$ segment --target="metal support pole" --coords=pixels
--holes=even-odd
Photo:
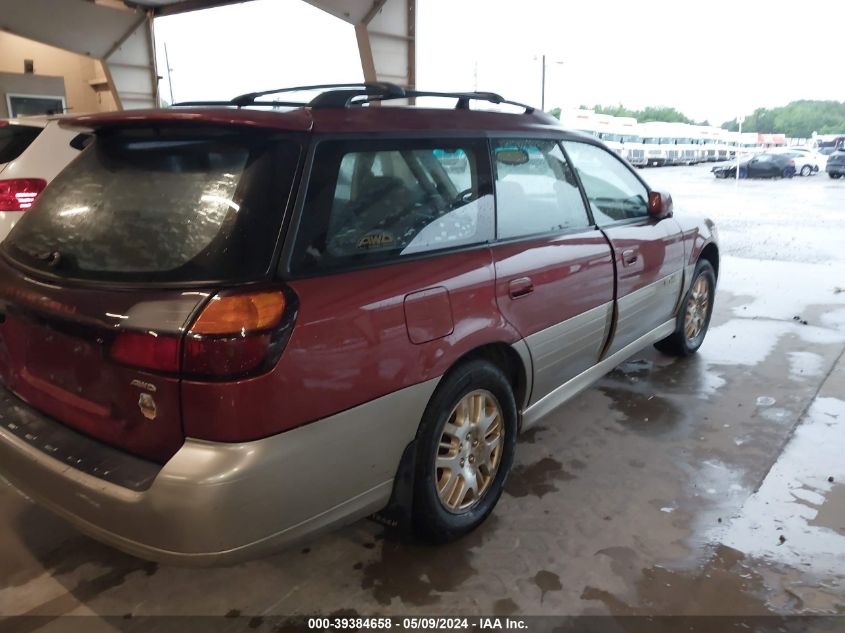
[[[173,92],[171,73],[171,67],[169,62],[169,58],[167,46],[166,41],[163,44],[165,56],[165,60],[169,90],[170,94],[171,104],[176,102]]]
[[[545,95],[546,73],[546,56],[544,53],[542,56],[542,82],[541,91],[541,111],[545,112]]]

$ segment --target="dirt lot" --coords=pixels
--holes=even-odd
[[[820,176],[771,181],[723,181],[714,179],[706,166],[649,169],[642,172],[654,186],[672,192],[678,213],[708,214],[719,224],[724,256],[712,329],[698,356],[678,361],[650,351],[620,367],[524,436],[517,450],[517,464],[494,516],[484,527],[459,543],[437,548],[403,545],[384,539],[382,528],[366,520],[274,557],[227,568],[195,570],[159,566],[122,555],[79,534],[0,483],[0,615],[238,614],[262,616],[339,612],[370,614],[766,614],[845,613],[845,264],[845,181]]]

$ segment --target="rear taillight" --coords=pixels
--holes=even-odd
[[[284,293],[278,290],[245,294],[217,295],[212,298],[195,320],[186,337],[183,358],[182,370],[185,375],[203,377],[226,377],[248,374],[268,368],[278,360],[278,354],[273,353],[278,344],[278,338],[286,332],[283,323],[288,301]]]
[[[111,347],[111,357],[122,364],[165,373],[179,373],[185,377],[199,379],[233,379],[267,371],[277,362],[289,335],[295,315],[295,296],[291,291],[274,290],[241,294],[216,294],[205,306],[194,320],[181,346],[179,337],[151,332],[128,332],[117,335]]]
[[[159,335],[150,332],[146,333],[127,332],[117,336],[111,347],[111,355],[114,360],[124,364],[167,373],[178,373],[180,356],[179,349],[179,337]]]
[[[14,179],[0,180],[0,211],[25,211],[29,209],[35,201],[37,197],[44,189],[47,185],[47,181],[43,179],[31,178],[22,178],[20,179]]]

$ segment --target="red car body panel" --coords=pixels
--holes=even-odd
[[[55,285],[33,279],[0,259],[0,305],[5,319],[0,328],[0,382],[33,406],[69,426],[112,445],[152,460],[164,462],[175,453],[184,441],[180,413],[180,380],[174,376],[152,375],[134,368],[121,366],[108,357],[109,344],[128,315],[139,313],[139,306],[157,306],[183,297],[181,291],[125,291]],[[156,417],[153,423],[139,409],[139,390],[132,381],[155,384]],[[183,302],[181,321],[185,320],[201,298],[197,297]],[[167,331],[169,327],[159,320],[160,331]],[[63,357],[73,362],[56,362]]]
[[[500,314],[496,304],[493,263],[489,247],[327,276],[294,281],[289,284],[299,298],[300,308],[294,330],[278,365],[267,375],[226,384],[183,380],[182,398],[185,431],[188,436],[218,441],[248,440],[275,434],[330,415],[406,387],[443,375],[461,355],[490,342],[515,342],[520,336]],[[434,305],[444,312],[431,318],[437,323],[451,317],[454,325],[450,334],[419,344],[410,343],[404,302],[408,296],[430,288],[446,288],[450,303]]]
[[[715,225],[711,220],[677,214],[673,219],[678,223],[680,230],[680,238],[683,242],[687,266],[695,265],[708,245],[715,249],[718,237]],[[718,273],[718,258],[715,267]]]
[[[610,247],[601,231],[594,230],[572,235],[544,237],[531,241],[497,245],[494,249],[497,277],[497,293],[500,309],[509,321],[513,323],[524,338],[614,299],[613,267]],[[532,281],[534,291],[516,298],[510,295],[510,281],[527,277]]]
[[[100,129],[109,127],[139,125],[146,126],[158,124],[179,125],[201,124],[206,125],[232,125],[288,131],[307,132],[313,128],[313,119],[310,111],[306,109],[299,109],[283,113],[278,112],[229,108],[181,108],[175,109],[136,110],[81,115],[64,119],[59,123],[62,127]]]
[[[160,124],[174,124],[235,125],[279,130],[333,134],[372,133],[445,130],[516,132],[561,132],[556,119],[544,114],[522,119],[511,114],[492,112],[396,107],[391,106],[382,108],[316,109],[302,108],[283,113],[250,109],[220,108],[186,108],[159,110],[142,110],[84,115],[62,120],[62,126],[95,129],[118,126]]]

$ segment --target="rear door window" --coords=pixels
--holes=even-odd
[[[484,243],[492,240],[494,233],[494,209],[485,141],[431,141],[427,140],[351,141],[322,141],[317,148],[309,186],[291,261],[293,273],[309,273],[321,270],[353,267],[396,260],[418,254]]]
[[[28,125],[16,125],[10,124],[4,125],[0,124],[0,164],[10,162],[18,158],[35,139],[44,128]]]
[[[31,210],[26,213],[2,246],[9,255],[25,264],[62,277],[101,280],[202,282],[224,280],[245,280],[259,277],[269,269],[296,169],[300,146],[292,140],[228,129],[188,130],[162,128],[127,131],[101,135],[50,184]]]
[[[497,216],[497,235],[499,239],[504,239],[590,227],[590,221],[573,172],[556,141],[548,140],[521,140],[509,139],[495,142],[493,152],[496,178]]]

